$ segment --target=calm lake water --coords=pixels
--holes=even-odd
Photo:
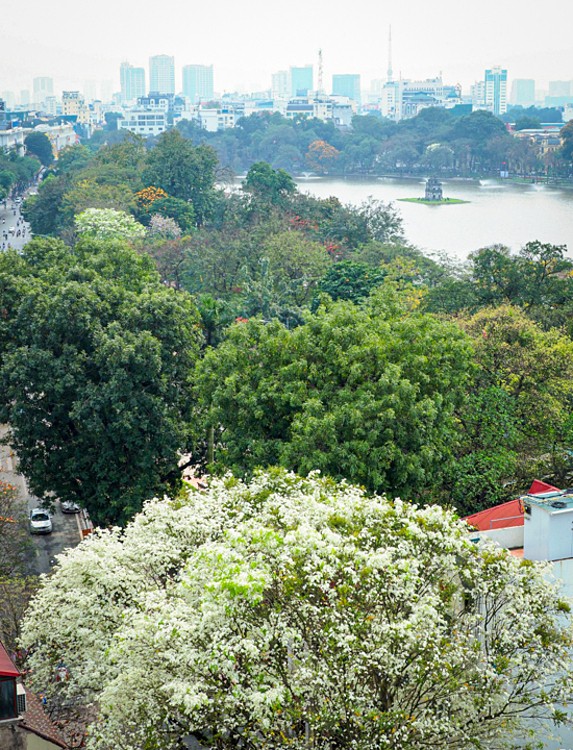
[[[370,196],[387,202],[392,201],[402,215],[405,234],[409,242],[428,252],[444,251],[450,256],[463,259],[473,250],[498,243],[506,245],[516,252],[528,241],[537,240],[547,243],[567,245],[569,255],[573,255],[573,191],[555,189],[538,184],[519,185],[493,180],[484,180],[479,183],[453,180],[443,180],[444,197],[459,198],[471,202],[455,205],[431,206],[398,202],[398,198],[423,197],[425,180],[391,178],[365,179],[338,179],[310,177],[296,179],[299,189],[321,198],[336,196],[344,203],[359,204]]]

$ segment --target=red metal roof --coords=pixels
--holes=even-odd
[[[464,519],[469,525],[481,531],[521,526],[524,524],[523,511],[520,501],[516,499],[473,514]],[[539,480],[534,480],[527,494],[538,494],[553,491],[559,491],[559,489],[553,486]]]
[[[8,654],[0,642],[0,677],[16,677],[20,676],[20,672],[14,665]]]

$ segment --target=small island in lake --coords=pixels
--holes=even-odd
[[[426,182],[425,194],[424,198],[400,198],[399,201],[417,203],[427,205],[448,205],[468,203],[469,201],[453,198],[444,198],[443,195],[442,184],[437,178],[431,177]]]

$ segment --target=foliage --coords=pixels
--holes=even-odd
[[[250,167],[243,185],[243,190],[259,198],[272,204],[280,204],[284,197],[296,191],[296,186],[289,174],[282,169],[274,170],[267,162],[257,162]]]
[[[88,733],[88,749],[175,750],[189,734],[207,748],[296,748],[380,750],[494,746],[521,731],[526,736],[532,719],[562,718],[557,706],[568,705],[572,686],[568,606],[559,597],[556,585],[545,580],[543,565],[518,560],[498,547],[471,544],[466,526],[449,511],[367,496],[360,489],[312,476],[307,479],[276,471],[259,475],[247,486],[229,476],[202,492],[150,502],[125,530],[103,530],[59,558],[59,565],[32,604],[24,624],[23,643],[30,651],[31,679],[55,704],[76,701],[98,705],[99,717]],[[70,679],[55,681],[56,669],[64,662]]]
[[[340,153],[335,147],[323,140],[315,140],[309,146],[305,157],[310,167],[319,174],[326,174],[331,170],[333,165],[339,157]]]
[[[197,367],[197,396],[204,413],[202,424],[220,429],[220,445],[216,455],[216,466],[244,474],[260,466],[279,464],[302,473],[317,469],[338,478],[345,477],[374,491],[413,494],[439,483],[441,470],[456,441],[454,411],[461,404],[468,375],[469,355],[467,339],[453,325],[403,310],[407,300],[383,286],[364,310],[342,301],[307,318],[307,322],[291,331],[276,322],[266,324],[256,321],[234,326],[216,351],[208,351]]]
[[[571,435],[568,428],[573,400],[573,387],[568,371],[573,353],[573,342],[555,329],[545,332],[517,308],[501,306],[496,308],[487,308],[460,322],[465,331],[472,337],[477,369],[463,406],[458,413],[462,429],[457,455],[449,470],[449,477],[444,485],[443,496],[451,499],[460,511],[470,513],[498,502],[510,499],[515,491],[512,482],[524,486],[533,476],[540,475],[567,486],[573,477],[572,459],[565,460],[571,448]]]
[[[25,136],[24,142],[27,153],[37,157],[43,166],[46,167],[50,166],[54,160],[52,145],[49,139],[43,132],[34,131]]]
[[[152,214],[149,226],[148,231],[151,236],[157,236],[169,239],[176,239],[181,236],[181,231],[178,225],[173,219],[162,216],[159,214]]]
[[[0,149],[0,200],[2,200],[12,192],[17,193],[22,192],[31,183],[41,167],[40,162],[35,157],[25,156],[20,156],[14,148],[6,153]]]
[[[192,405],[188,380],[201,342],[196,308],[188,296],[165,287],[152,269],[150,260],[117,241],[82,240],[72,249],[55,240],[34,240],[23,250],[22,261],[13,272],[12,293],[1,301],[8,322],[1,369],[2,419],[11,425],[11,441],[19,456],[21,469],[37,497],[50,501],[53,496],[74,501],[88,509],[95,522],[108,523],[128,520],[147,497],[179,482],[178,451],[188,449]]]
[[[80,235],[84,235],[98,240],[117,239],[133,240],[141,238],[145,235],[145,228],[131,216],[124,212],[113,209],[90,208],[77,215],[75,219],[76,232]]]
[[[24,219],[29,222],[34,235],[57,235],[62,225],[62,221],[60,212],[68,186],[67,180],[63,177],[57,177],[50,175],[40,184],[37,195],[30,196],[23,202],[21,210]]]
[[[25,511],[25,505],[15,486],[0,478],[0,642],[9,649],[16,649],[18,641],[21,621],[31,595],[36,588],[32,579],[29,575],[29,562],[34,553],[28,530],[28,521]],[[6,471],[6,466],[0,466],[0,472]]]
[[[153,186],[149,186],[135,193],[135,196],[138,206],[143,207],[147,209],[157,200],[168,197],[168,194],[163,189]]]
[[[191,201],[197,222],[201,225],[210,214],[213,197],[217,158],[214,151],[208,146],[202,145],[195,147],[182,137],[178,130],[169,130],[161,135],[156,146],[149,152],[144,178],[147,184],[161,188],[170,195],[185,201]]]
[[[334,300],[347,300],[358,303],[368,296],[373,289],[383,283],[385,273],[366,264],[351,260],[345,260],[332,265],[318,285],[319,290],[327,294]]]

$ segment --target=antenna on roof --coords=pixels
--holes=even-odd
[[[392,58],[392,28],[390,24],[389,28],[388,47],[388,58],[387,81],[391,83],[393,79]]]

